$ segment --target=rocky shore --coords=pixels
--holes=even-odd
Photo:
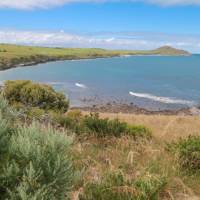
[[[73,107],[70,109],[78,109],[84,111],[92,112],[107,113],[124,113],[135,114],[154,115],[177,115],[196,116],[200,116],[200,107],[189,107],[180,109],[172,110],[162,110],[154,111],[142,108],[139,107],[135,105],[121,104],[114,104],[108,103],[104,105],[96,105],[84,107]]]

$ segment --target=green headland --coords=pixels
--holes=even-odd
[[[81,59],[102,58],[119,56],[132,55],[170,55],[174,56],[179,55],[190,55],[190,53],[186,51],[166,46],[153,50],[109,50],[97,48],[57,48],[41,47],[25,46],[5,44],[0,44],[0,70],[8,69],[13,67],[22,66],[32,65],[40,63],[43,63],[51,61],[64,60]]]

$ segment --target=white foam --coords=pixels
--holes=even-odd
[[[75,83],[75,86],[82,88],[85,88],[83,89],[87,88],[87,86],[83,84],[79,83]]]
[[[155,96],[151,94],[143,93],[138,93],[132,92],[130,91],[129,93],[130,95],[142,98],[146,98],[149,99],[163,103],[170,104],[180,104],[193,105],[196,104],[192,101],[185,100],[172,98],[170,97],[163,97]]]
[[[63,82],[46,82],[47,84],[52,85],[65,85],[67,83]]]

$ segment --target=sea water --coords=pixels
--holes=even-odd
[[[171,109],[192,106],[198,106],[200,103],[200,55],[193,55],[191,56],[134,56],[124,57],[104,58],[83,60],[63,61],[53,62],[31,66],[15,68],[0,72],[0,81],[23,79],[27,79],[52,85],[57,90],[64,92],[70,100],[72,106],[82,106],[111,103],[113,102],[117,103],[134,104],[138,106],[153,110],[164,109]]]

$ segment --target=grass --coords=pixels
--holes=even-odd
[[[0,161],[0,199],[27,199],[94,200],[177,200],[188,199],[197,200],[200,196],[200,176],[199,172],[200,116],[176,116],[142,115],[101,113],[89,115],[89,113],[75,110],[62,113],[42,109],[38,106],[32,108],[28,114],[29,120],[20,119],[20,114],[11,108],[5,100],[0,98],[0,150],[1,156]],[[26,107],[22,106],[20,112],[22,112]],[[45,114],[45,121],[40,119]],[[73,134],[73,144],[72,138],[67,135]],[[36,119],[40,120],[36,123],[32,123]],[[51,122],[51,128],[48,127]]]
[[[200,177],[196,175],[192,176],[184,173],[179,167],[176,157],[165,150],[164,145],[154,140],[150,141],[135,141],[128,137],[118,138],[108,138],[102,139],[90,138],[77,140],[73,148],[74,158],[74,165],[79,169],[84,169],[82,184],[79,185],[74,192],[84,196],[90,195],[90,199],[97,199],[90,193],[96,192],[103,186],[104,189],[104,179],[107,173],[114,173],[118,171],[122,172],[126,180],[136,181],[142,180],[146,177],[153,177],[160,182],[159,179],[164,180],[158,190],[156,188],[157,193],[155,198],[145,197],[143,199],[183,199],[187,197],[189,199],[200,197],[200,193],[199,189],[200,185]],[[123,188],[130,188],[129,183],[124,183]],[[112,186],[105,186],[111,189],[115,187],[117,183],[113,183]],[[91,185],[97,187],[96,191],[91,191]],[[134,199],[132,195],[129,195],[129,199]],[[134,185],[130,189],[135,190]],[[104,199],[101,195],[98,199]],[[146,194],[144,191],[146,187],[144,186],[144,190],[141,190]],[[139,195],[138,199],[142,198]],[[108,195],[107,199],[110,199]],[[121,198],[122,200],[127,198]]]
[[[185,51],[176,49],[169,47],[164,47],[154,50],[145,51],[139,50],[141,51],[129,50],[110,50],[95,48],[52,48],[42,47],[24,46],[4,44],[0,44],[0,70],[11,68],[17,66],[21,64],[24,65],[28,65],[45,62],[57,60],[83,59],[91,58],[120,56],[127,55],[150,55],[154,54],[169,55],[188,55],[189,53]]]
[[[170,116],[164,115],[143,115],[127,114],[121,113],[117,114],[111,113],[100,113],[100,117],[105,118],[113,119],[117,118],[122,121],[132,124],[143,125],[149,128],[152,132],[153,137],[160,142],[170,142],[180,138],[181,137],[187,137],[191,135],[193,135],[200,136],[200,116],[182,116],[174,115]],[[84,116],[88,114],[88,112],[83,112]]]
[[[199,199],[200,195],[200,178],[199,174],[184,173],[187,171],[180,167],[180,163],[178,158],[175,153],[172,153],[166,150],[167,144],[172,144],[180,142],[180,137],[187,139],[189,135],[200,136],[200,117],[196,116],[176,116],[142,115],[120,114],[101,113],[99,117],[113,119],[117,117],[122,121],[127,122],[132,125],[144,125],[152,130],[152,140],[139,140],[135,141],[128,136],[120,137],[122,138],[107,137],[102,139],[98,139],[95,137],[83,138],[81,137],[77,139],[73,148],[73,152],[75,156],[75,164],[78,169],[85,168],[83,175],[82,185],[78,187],[74,193],[84,193],[84,189],[95,183],[95,187],[99,187],[99,183],[104,182],[104,178],[106,173],[122,172],[126,179],[131,180],[140,180],[141,177],[145,177],[148,173],[150,177],[164,177],[164,184],[158,192],[158,199],[195,199]],[[88,114],[83,111],[83,115]],[[143,199],[153,199],[147,197]],[[127,188],[129,185],[125,184]]]
[[[168,145],[168,150],[175,154],[177,156],[178,162],[181,168],[190,174],[194,174],[196,173],[200,174],[200,136],[189,136],[188,138],[180,139],[178,141]]]

